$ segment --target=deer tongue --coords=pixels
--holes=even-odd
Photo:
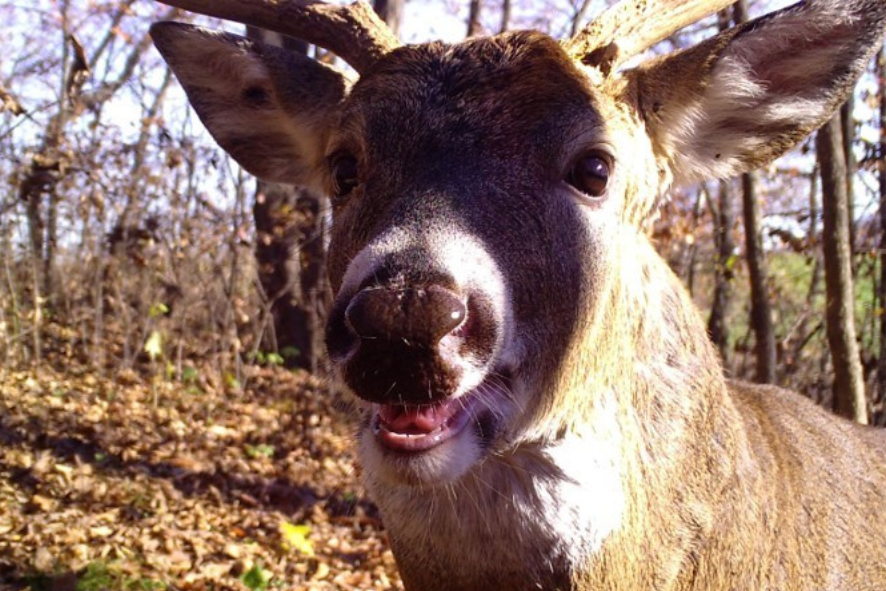
[[[374,412],[373,431],[379,443],[388,449],[400,453],[418,453],[427,451],[440,445],[459,434],[467,425],[471,415],[469,409],[462,400],[448,399],[433,404],[425,405],[375,405]]]
[[[422,435],[431,433],[443,427],[458,411],[460,407],[458,403],[452,400],[448,400],[429,405],[379,405],[378,410],[378,416],[381,424],[388,432],[407,435]]]

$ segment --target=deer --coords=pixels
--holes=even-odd
[[[731,4],[728,0],[625,0],[607,9],[571,39],[559,41],[537,31],[518,31],[448,43],[401,44],[365,2],[337,6],[311,0],[162,0],[181,9],[276,31],[323,47],[351,66],[346,70],[228,33],[168,22],[152,25],[152,37],[211,135],[248,172],[270,181],[309,186],[330,196],[332,218],[327,265],[334,296],[325,330],[329,359],[361,409],[356,444],[367,490],[378,506],[407,591],[555,590],[602,591],[853,591],[886,589],[886,434],[832,415],[796,392],[728,379],[690,294],[654,248],[649,230],[671,188],[764,167],[827,121],[848,95],[882,40],[886,19],[885,0],[807,0],[721,32],[689,48],[641,60],[651,46]]]

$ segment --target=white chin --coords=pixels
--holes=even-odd
[[[474,425],[469,424],[456,434],[442,443],[424,451],[410,452],[390,449],[381,442],[371,426],[363,426],[360,435],[360,452],[365,472],[370,479],[390,484],[417,486],[432,486],[448,484],[460,478],[479,462],[482,456],[482,447]]]

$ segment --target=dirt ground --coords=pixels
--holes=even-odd
[[[183,590],[348,589],[396,590],[401,588],[377,513],[361,488],[351,448],[352,415],[322,383],[305,374],[294,374],[278,368],[252,370],[244,387],[213,387],[193,374],[187,384],[127,372],[105,379],[72,367],[60,374],[44,368],[37,372],[0,373],[0,589],[70,591],[179,589]]]

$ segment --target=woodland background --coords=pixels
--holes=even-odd
[[[302,189],[255,182],[212,143],[146,35],[151,21],[195,18],[146,0],[0,0],[0,227],[0,589],[397,589],[400,585],[374,507],[365,499],[348,443],[354,414],[328,379],[321,327],[330,296],[323,269],[328,202]],[[694,294],[731,376],[792,387],[853,420],[886,425],[886,163],[883,152],[886,111],[883,53],[871,62],[852,99],[823,131],[765,170],[734,179],[674,190],[653,230],[657,247]],[[406,41],[457,38],[515,28],[538,28],[560,38],[572,34],[605,6],[600,0],[379,0],[374,6]],[[658,53],[685,46],[726,26],[785,4],[763,1],[742,3],[654,48]],[[264,32],[198,18],[200,24],[263,38]],[[323,51],[286,38],[284,45],[326,60]]]

